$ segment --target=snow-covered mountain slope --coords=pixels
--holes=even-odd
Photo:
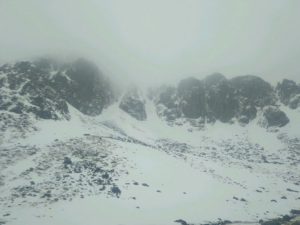
[[[103,109],[114,101],[114,91],[106,77],[101,73],[95,65],[84,59],[79,59],[72,62],[59,62],[46,58],[33,61],[24,61],[13,64],[7,64],[0,66],[0,129],[2,132],[0,139],[4,139],[2,135],[7,130],[13,129],[23,135],[35,129],[34,124],[35,119],[64,120],[68,120],[70,116],[68,106],[70,104],[81,112],[88,115],[99,115]]]
[[[155,106],[149,99],[146,103],[147,121],[138,121],[119,108],[118,103],[106,109],[100,116],[92,117],[83,114],[69,104],[70,121],[39,120],[35,125],[37,129],[24,138],[16,138],[9,142],[1,143],[1,188],[0,200],[1,222],[7,224],[63,224],[107,224],[175,224],[175,220],[181,219],[193,224],[222,220],[257,222],[260,218],[269,218],[288,213],[292,209],[299,209],[300,199],[300,157],[299,152],[300,142],[297,124],[300,122],[300,111],[285,109],[291,121],[287,126],[275,132],[269,132],[252,121],[248,126],[243,127],[236,124],[216,123],[207,127],[203,130],[195,130],[187,125],[170,127],[154,113]]]
[[[300,210],[300,109],[297,102],[300,86],[292,82],[284,81],[274,88],[257,77],[249,76],[228,80],[218,73],[202,81],[191,79],[181,82],[178,87],[164,88],[145,94],[134,87],[117,100],[107,80],[91,65],[85,61],[55,66],[46,60],[46,66],[35,62],[1,66],[0,78],[0,224],[17,225],[54,225],[99,225],[144,225],[201,224],[229,220],[235,223],[257,223],[261,219],[267,219],[287,214],[293,209]],[[80,75],[87,75],[87,80],[83,79]]]

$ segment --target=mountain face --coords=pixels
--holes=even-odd
[[[232,124],[235,120],[241,124],[247,124],[257,117],[257,112],[262,112],[267,122],[267,127],[278,126],[283,126],[288,123],[288,119],[283,111],[277,106],[281,103],[293,109],[300,107],[300,86],[293,81],[285,79],[274,88],[270,84],[258,77],[249,75],[236,77],[232,79],[228,79],[221,74],[213,74],[201,80],[192,77],[180,81],[177,87],[166,87],[158,89],[154,96],[158,115],[169,123],[176,123],[180,120],[184,119],[195,125],[200,127],[207,123],[212,123],[219,121]],[[92,116],[100,115],[103,109],[113,103],[116,98],[112,86],[95,65],[82,58],[70,63],[59,63],[49,59],[40,59],[32,62],[26,61],[16,63],[12,65],[4,65],[0,67],[0,85],[1,89],[0,104],[1,115],[4,119],[3,112],[10,112],[24,116],[32,114],[41,119],[69,119],[68,103],[84,114]],[[119,108],[138,120],[146,120],[147,116],[145,108],[145,101],[137,87],[128,90],[120,100]]]
[[[228,79],[221,74],[213,74],[201,80],[194,78],[183,79],[177,86],[163,86],[148,92],[132,86],[122,95],[115,94],[114,87],[95,65],[83,59],[63,63],[48,59],[39,59],[0,66],[0,224],[15,225],[31,224],[60,225],[82,224],[129,225],[167,225],[184,224],[193,225],[213,223],[217,225],[258,223],[259,219],[265,220],[285,214],[290,220],[298,215],[300,198],[300,141],[299,126],[300,122],[299,85],[289,80],[283,80],[275,88],[261,78],[249,75]]]
[[[22,114],[31,112],[41,119],[59,119],[63,118],[68,119],[68,109],[67,102],[83,113],[91,116],[100,114],[104,107],[111,103],[113,96],[109,83],[101,73],[96,66],[85,60],[81,59],[69,64],[59,64],[47,59],[40,60],[31,62],[27,61],[17,63],[13,65],[4,65],[0,68],[1,80],[0,78],[1,96],[1,101],[0,110],[4,110],[18,114]]]
[[[25,128],[26,124],[30,124],[30,115],[40,119],[52,119],[50,120],[70,119],[68,103],[84,114],[92,116],[99,115],[105,107],[112,103],[114,98],[114,94],[110,83],[101,73],[95,65],[83,59],[79,59],[70,63],[59,63],[50,59],[40,59],[35,61],[25,61],[16,63],[11,65],[7,64],[0,67],[0,116],[2,119],[1,129],[2,131],[10,127],[20,126]],[[18,122],[12,122],[18,118]]]
[[[277,85],[276,90],[280,99],[280,100],[284,105],[288,106],[293,109],[300,107],[300,84],[297,85],[295,82],[290,80],[285,79]]]
[[[159,115],[171,123],[184,118],[199,124],[212,123],[218,120],[225,123],[237,121],[243,124],[247,124],[252,120],[256,118],[258,113],[264,111],[263,115],[266,119],[268,127],[275,126],[283,126],[288,123],[288,119],[283,111],[279,110],[279,103],[292,104],[294,107],[298,98],[297,92],[295,87],[291,88],[283,87],[285,82],[279,84],[275,90],[270,84],[258,77],[249,75],[237,77],[229,80],[220,74],[213,74],[202,80],[194,78],[188,78],[181,81],[177,87],[170,87],[160,89],[159,93],[156,97],[156,102]],[[267,106],[269,108],[264,110]],[[277,96],[280,96],[279,100]],[[277,112],[275,117],[275,111]]]
[[[134,88],[129,89],[122,98],[120,103],[119,105],[120,109],[121,109],[133,117],[138,120],[146,120],[147,117],[145,107],[145,100],[144,100],[139,92],[138,88],[134,87]]]

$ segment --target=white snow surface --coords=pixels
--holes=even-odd
[[[138,121],[119,109],[117,104],[107,108],[99,117],[89,117],[82,114],[70,105],[71,121],[40,120],[35,125],[39,131],[30,133],[27,137],[1,143],[0,151],[19,145],[35,146],[45,150],[29,157],[13,159],[0,173],[3,178],[4,185],[0,186],[0,197],[5,199],[11,188],[22,184],[21,173],[32,166],[36,161],[45,156],[46,147],[58,140],[62,142],[78,138],[84,138],[87,134],[101,137],[111,144],[110,154],[124,160],[116,169],[127,173],[121,173],[115,182],[122,192],[119,198],[102,194],[84,194],[84,198],[76,196],[70,200],[61,200],[49,203],[37,203],[26,204],[26,199],[20,204],[0,204],[0,220],[12,225],[158,225],[178,224],[175,220],[182,219],[192,224],[199,224],[211,221],[225,220],[251,222],[286,214],[292,209],[300,209],[300,166],[299,147],[291,151],[289,139],[300,138],[300,111],[283,108],[291,121],[286,127],[281,128],[276,132],[271,132],[257,125],[257,121],[253,121],[248,125],[243,127],[237,124],[226,124],[218,122],[201,130],[197,130],[187,125],[177,126],[169,126],[157,116],[154,105],[147,99],[147,121]],[[44,179],[44,173],[30,177],[34,182]]]

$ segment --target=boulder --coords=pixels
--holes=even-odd
[[[282,127],[289,123],[289,119],[284,112],[279,109],[279,108],[273,106],[269,106],[265,108],[263,114],[264,117],[266,122],[266,126],[269,127]]]

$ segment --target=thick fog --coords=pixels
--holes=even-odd
[[[179,79],[186,76],[192,76],[202,77],[214,72],[220,72],[229,77],[248,74],[258,75],[273,83],[284,77],[300,81],[300,0],[164,0],[106,0],[86,0],[82,1],[66,0],[53,0],[49,1],[33,0],[0,0],[0,62],[3,63],[47,54],[63,56],[81,56],[86,57],[96,62],[104,73],[123,82],[131,80],[141,83],[175,82]]]

